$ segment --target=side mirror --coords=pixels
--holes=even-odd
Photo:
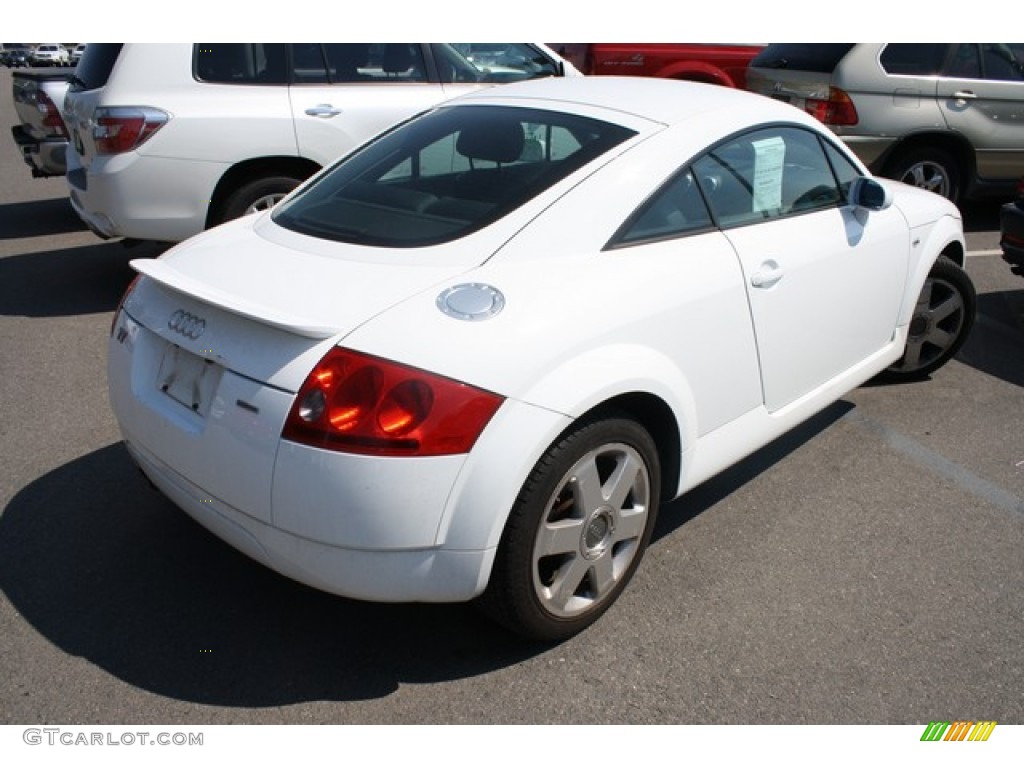
[[[891,190],[872,177],[859,177],[851,183],[849,194],[849,203],[854,206],[874,211],[880,211],[886,209],[892,204],[893,198]]]

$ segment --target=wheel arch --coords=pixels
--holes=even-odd
[[[583,421],[623,415],[636,421],[649,433],[656,445],[661,472],[661,501],[668,501],[676,496],[686,469],[689,448],[697,441],[695,401],[685,375],[665,355],[647,347],[612,345],[566,361],[521,396],[508,401],[478,441],[450,498],[438,531],[437,544],[447,548],[496,549],[515,501],[532,470],[547,450]],[[492,468],[503,465],[506,477],[498,479]],[[588,389],[592,381],[602,381],[600,388]]]
[[[912,263],[909,278],[906,283],[904,299],[898,322],[900,326],[910,322],[919,293],[935,262],[943,255],[962,269],[966,269],[966,250],[959,223],[950,217],[942,217],[930,228],[918,247],[922,256]]]
[[[233,192],[245,184],[263,177],[279,175],[293,176],[302,179],[308,178],[321,169],[320,165],[313,161],[302,157],[288,156],[267,156],[243,161],[231,167],[222,175],[213,192],[207,214],[205,228],[209,228],[221,222],[227,200]]]
[[[966,187],[974,176],[974,160],[973,151],[968,140],[958,133],[947,131],[925,131],[907,135],[889,149],[877,162],[880,175],[886,175],[907,155],[917,151],[932,149],[939,149],[951,155],[956,161],[961,173],[960,184],[961,190]]]
[[[664,68],[657,73],[658,77],[732,87],[736,87],[736,83],[727,73],[715,66],[706,63],[685,61],[676,63]]]
[[[661,502],[667,502],[675,497],[682,468],[682,441],[678,419],[671,407],[660,397],[649,392],[632,391],[623,393],[603,402],[584,414],[573,423],[616,417],[626,417],[640,425],[652,438],[657,448],[661,475]]]

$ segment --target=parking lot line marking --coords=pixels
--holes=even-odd
[[[1024,518],[1024,499],[990,481],[976,475],[957,463],[935,452],[913,439],[861,413],[859,409],[854,409],[841,418],[881,438],[889,447],[918,464],[946,478],[962,489],[987,501],[1003,510],[1020,517]]]

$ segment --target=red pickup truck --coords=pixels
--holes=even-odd
[[[548,45],[570,61],[583,73],[589,75],[625,75],[663,77],[703,82],[739,88],[744,88],[746,71],[749,61],[765,46],[760,44],[648,43],[553,43]]]

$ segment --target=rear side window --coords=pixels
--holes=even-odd
[[[711,217],[691,170],[687,168],[652,196],[625,225],[612,241],[613,246],[617,246],[675,238],[690,233],[705,230],[712,227]]]
[[[769,45],[750,62],[752,67],[772,69],[783,69],[824,73],[831,73],[840,61],[854,46],[850,43],[836,43],[814,44],[799,43],[777,44]]]
[[[880,63],[884,71],[890,74],[916,76],[933,76],[941,73],[944,61],[950,46],[945,43],[889,43],[880,55]]]
[[[285,43],[199,43],[194,46],[194,72],[196,79],[205,82],[231,84],[250,84],[287,83]]]
[[[123,47],[123,43],[89,43],[86,47],[82,57],[76,68],[74,78],[71,83],[69,90],[74,91],[92,90],[104,87]]]
[[[303,43],[291,45],[293,81],[297,83],[394,83],[427,82],[428,76],[421,45],[417,43]]]

